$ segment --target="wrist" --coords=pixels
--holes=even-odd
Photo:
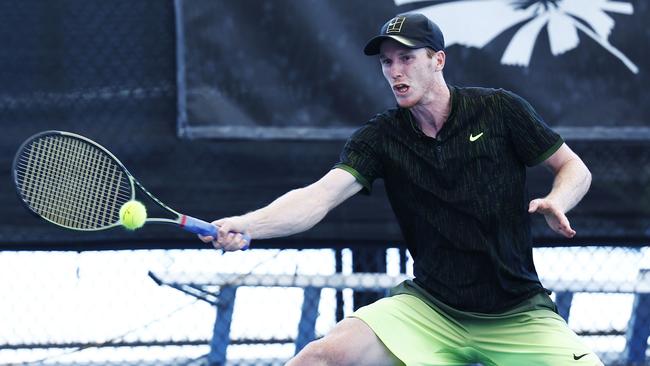
[[[564,214],[568,211],[568,207],[566,207],[565,202],[557,197],[552,195],[548,195],[548,196],[544,198],[550,205],[551,207],[555,207],[558,210],[563,214]]]
[[[232,217],[231,220],[232,222],[237,228],[239,232],[249,234],[247,235],[252,236],[251,231],[252,224],[253,218],[251,217],[251,213],[245,215]]]

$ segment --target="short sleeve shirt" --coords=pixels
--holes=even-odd
[[[389,110],[373,118],[349,138],[335,167],[348,171],[362,184],[366,193],[370,192],[374,180],[383,178],[389,199],[409,250],[414,259],[415,282],[441,301],[459,310],[489,313],[501,312],[544,290],[539,280],[533,263],[528,194],[526,187],[526,166],[533,166],[547,159],[563,144],[562,138],[545,124],[542,119],[526,101],[513,93],[500,89],[450,87],[452,104],[449,117],[435,139],[422,133],[408,109],[400,108]]]

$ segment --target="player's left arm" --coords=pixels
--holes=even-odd
[[[564,143],[559,149],[546,160],[542,164],[552,172],[555,176],[552,188],[549,194],[545,197],[532,200],[529,205],[529,212],[543,214],[550,228],[554,231],[568,238],[572,238],[577,233],[572,228],[568,219],[565,214],[575,206],[584,196],[590,187],[591,181],[591,173],[580,157],[576,154]]]

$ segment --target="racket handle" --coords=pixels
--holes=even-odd
[[[180,226],[187,231],[205,236],[211,236],[216,239],[218,236],[218,228],[214,225],[205,221],[186,215],[182,215],[181,222]],[[243,234],[243,237],[246,243],[242,250],[248,249],[251,239],[248,234]]]

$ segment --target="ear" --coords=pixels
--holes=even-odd
[[[442,71],[444,68],[446,60],[446,55],[444,51],[437,51],[433,59],[435,63],[435,70],[438,71]]]

